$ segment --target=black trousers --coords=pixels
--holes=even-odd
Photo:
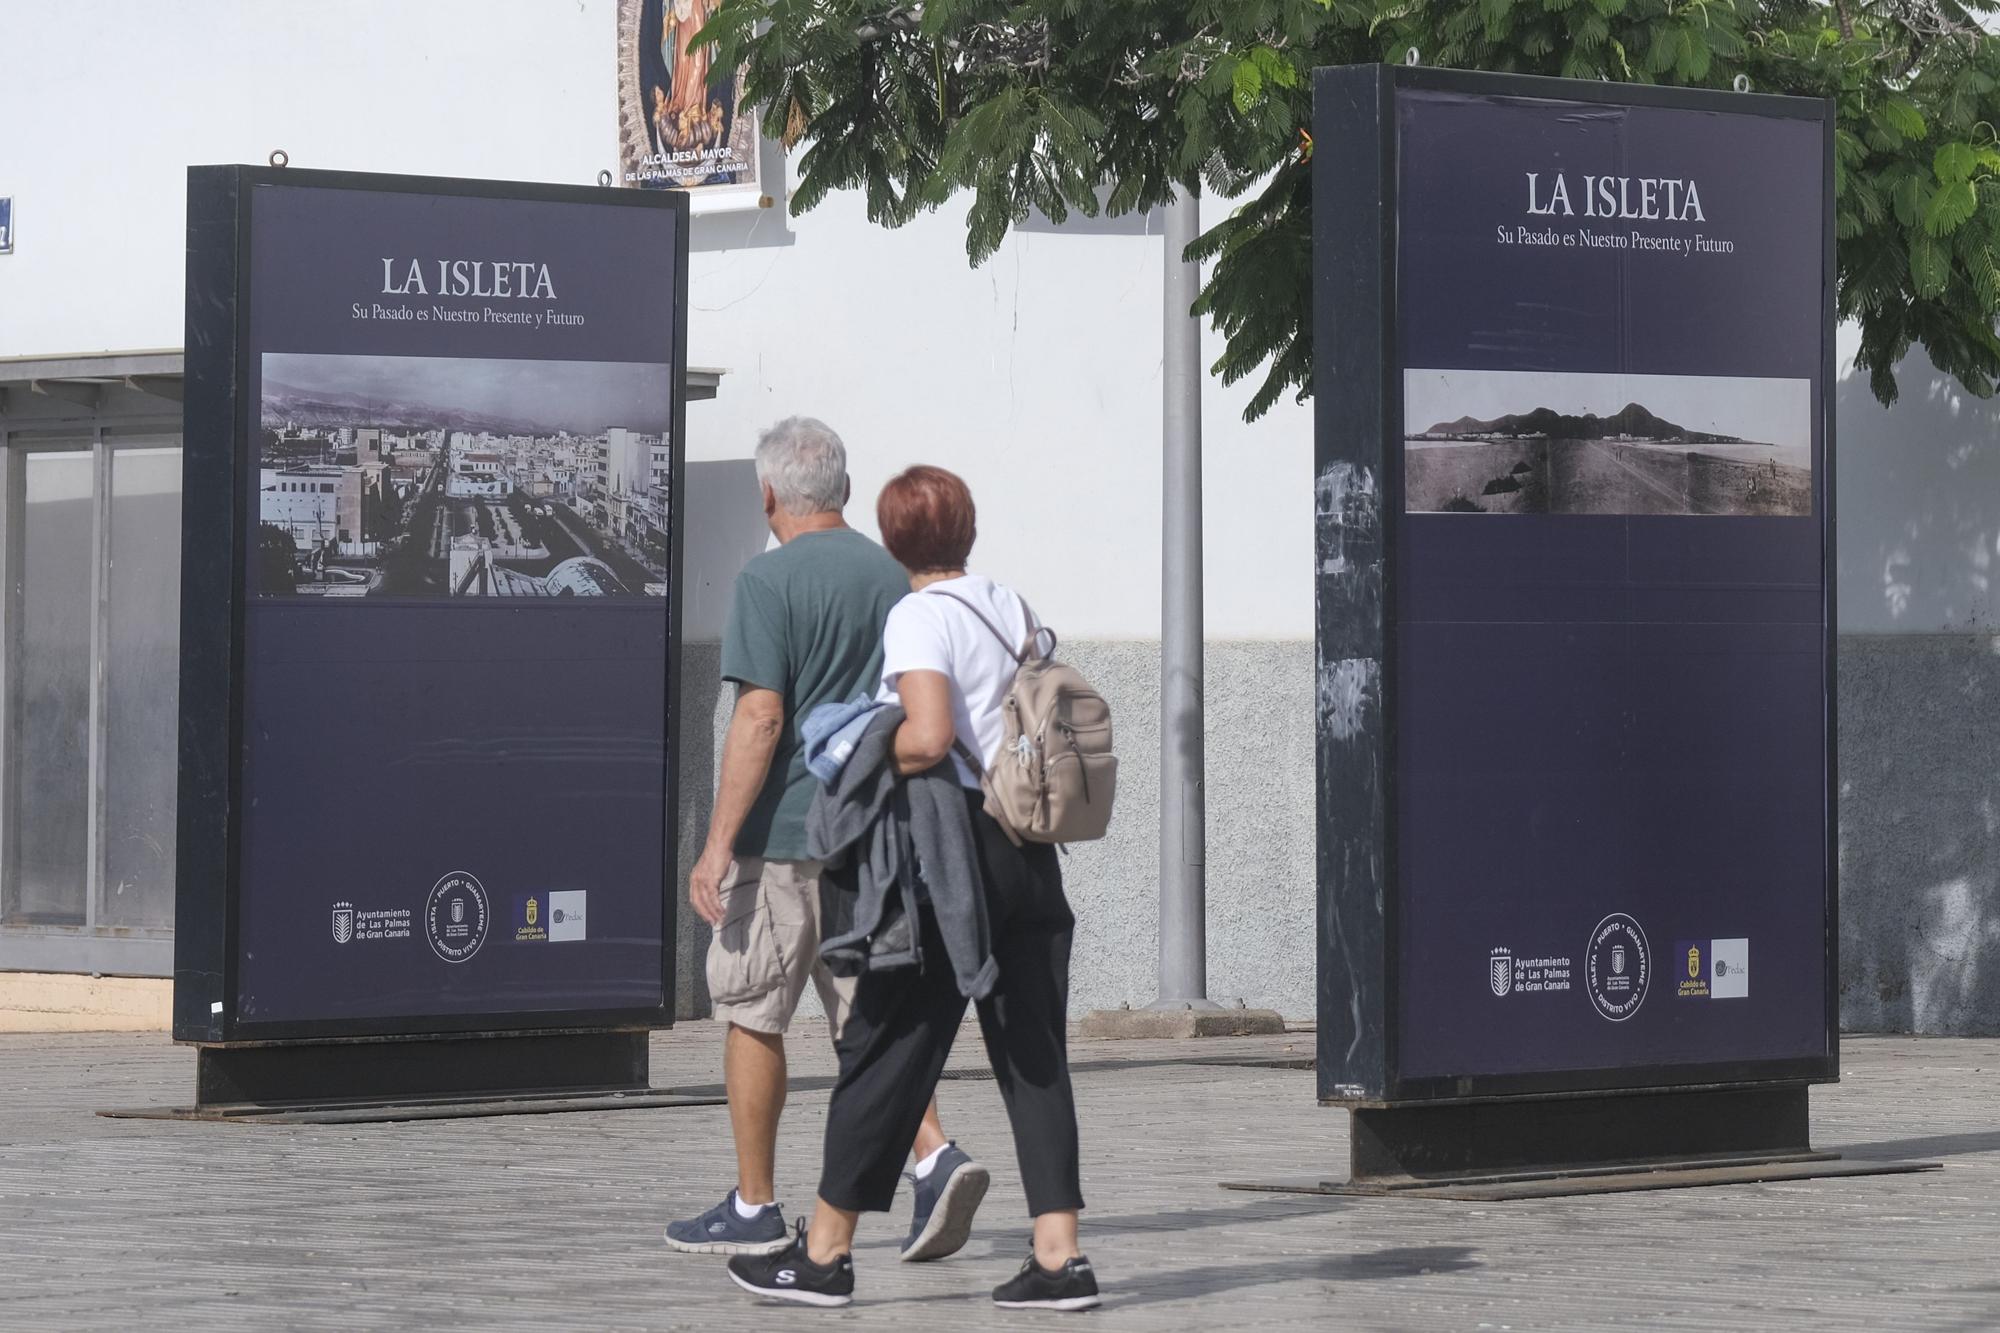
[[[1018,849],[981,808],[978,793],[968,793],[999,974],[996,990],[977,1007],[988,1057],[1008,1113],[1031,1215],[1081,1208],[1078,1133],[1066,1048],[1068,972],[1074,925],[1054,847],[1032,844]],[[968,1000],[961,993],[929,906],[922,908],[923,962],[920,968],[864,973],[839,1042],[840,1070],[828,1112],[820,1196],[838,1209],[888,1211],[901,1171],[960,1026]]]

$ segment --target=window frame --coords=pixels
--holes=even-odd
[[[108,733],[112,520],[116,458],[122,448],[183,448],[182,422],[177,415],[147,412],[114,415],[91,411],[16,418],[0,413],[0,969],[162,977],[173,975],[172,922],[157,927],[104,925],[108,846]],[[17,843],[20,793],[30,776],[19,771],[20,584],[26,511],[26,460],[30,451],[87,454],[91,460],[92,564],[90,581],[91,617],[87,753],[84,911],[82,924],[29,923],[10,919],[19,902],[18,870],[13,855]]]

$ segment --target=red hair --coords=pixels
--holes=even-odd
[[[899,563],[915,574],[963,569],[976,537],[976,510],[968,486],[954,473],[934,466],[918,465],[905,470],[885,484],[877,501],[877,519],[885,548]]]

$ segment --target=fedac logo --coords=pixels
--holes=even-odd
[[[1747,938],[1677,941],[1676,956],[1686,959],[1686,976],[1678,981],[1678,998],[1697,999],[1720,999],[1747,998],[1749,994],[1748,958],[1750,942]]]

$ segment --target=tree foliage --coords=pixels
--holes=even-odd
[[[1594,0],[922,0],[726,0],[701,37],[721,42],[720,60],[748,68],[744,91],[791,144],[804,144],[794,211],[809,210],[835,188],[860,187],[873,220],[893,227],[968,192],[968,251],[975,264],[995,252],[1009,228],[1037,209],[1052,219],[1147,209],[1194,185],[1239,204],[1190,250],[1215,264],[1196,306],[1227,338],[1216,370],[1227,381],[1263,376],[1246,415],[1259,416],[1285,393],[1311,394],[1310,191],[1300,132],[1310,125],[1310,72],[1317,66],[1400,59],[1413,47],[1425,65],[1726,89],[1741,75],[1757,90],[1835,100],[1839,312],[1861,325],[1860,362],[1882,402],[1895,398],[1894,366],[1913,344],[1981,398],[2000,382],[2000,41],[1979,26],[1994,0]]]

